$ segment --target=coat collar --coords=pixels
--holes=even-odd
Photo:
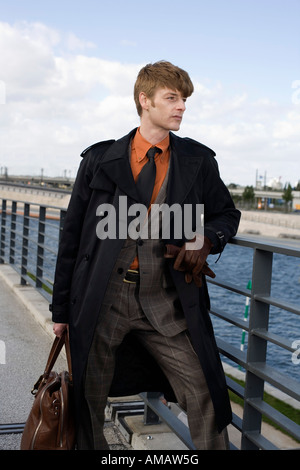
[[[139,198],[138,194],[130,166],[129,155],[130,143],[136,132],[137,128],[134,128],[130,133],[114,142],[105,153],[101,162],[101,168],[106,174],[119,188],[123,192],[134,200],[138,202]]]
[[[169,181],[167,193],[167,203],[171,205],[174,203],[182,203],[185,199],[187,195],[194,183],[203,160],[195,155],[195,146],[186,144],[185,140],[170,132],[170,140],[171,152]],[[135,201],[140,202],[131,170],[129,156],[130,143],[135,134],[137,129],[135,128],[130,133],[113,143],[105,153],[101,161],[101,168],[105,173],[120,189],[123,192]]]
[[[191,189],[197,177],[200,167],[202,163],[202,159],[195,155],[195,146],[188,145],[185,140],[186,139],[181,138],[170,132],[170,138],[171,152],[169,182],[167,197],[167,202],[170,206],[174,203],[182,203]]]

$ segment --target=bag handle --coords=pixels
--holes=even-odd
[[[65,342],[65,336],[64,334],[60,337],[56,336],[52,345],[48,358],[44,372],[44,376],[48,378],[49,375],[52,370],[54,365]]]
[[[72,365],[70,348],[69,333],[68,327],[64,332],[65,340],[65,348],[67,361],[69,374],[70,381],[74,380],[73,379],[72,374]]]
[[[72,381],[72,369],[70,348],[69,337],[69,332],[67,327],[59,338],[56,336],[52,345],[48,358],[44,372],[34,386],[31,392],[34,396],[42,381],[44,384],[47,380],[61,351],[62,347],[65,346],[69,375],[70,381]]]
[[[46,366],[44,373],[44,376],[48,377],[53,368],[54,365],[60,353],[63,346],[65,345],[66,354],[68,366],[69,374],[72,378],[72,373],[71,356],[70,352],[69,333],[68,328],[64,330],[64,331],[60,337],[55,337],[52,347],[50,351]]]

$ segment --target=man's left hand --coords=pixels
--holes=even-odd
[[[167,244],[166,249],[165,258],[172,258],[176,257],[174,264],[174,269],[176,270],[185,272],[185,281],[190,284],[193,279],[198,288],[202,286],[202,274],[204,274],[214,278],[215,276],[214,272],[208,267],[206,260],[213,245],[207,236],[203,236],[203,243],[201,248],[197,249],[197,244],[200,241],[195,239],[193,241],[185,243],[181,248],[174,245]],[[196,249],[191,249],[195,247]]]

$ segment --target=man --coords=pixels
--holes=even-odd
[[[231,422],[231,411],[225,379],[209,316],[209,300],[204,273],[211,274],[205,262],[209,253],[221,253],[226,243],[237,231],[240,214],[235,208],[228,191],[220,178],[214,152],[196,141],[175,136],[172,131],[179,130],[188,97],[193,93],[193,85],[187,72],[165,61],[146,65],[139,73],[135,84],[134,95],[141,126],[119,140],[100,142],[84,151],[67,213],[59,249],[51,309],[54,323],[54,333],[59,336],[69,324],[78,426],[78,449],[108,449],[103,435],[104,411],[108,397],[135,394],[144,391],[160,391],[170,401],[175,400],[186,410],[192,439],[197,449],[227,449],[226,426]],[[149,219],[154,210],[154,204],[182,208],[204,204],[204,229],[202,234],[196,233],[196,242],[176,232],[175,219],[170,216],[168,238],[162,238],[162,216],[159,220],[158,237],[130,236],[137,233],[145,221],[140,218],[138,227],[132,233],[133,209],[138,202],[147,206]],[[155,181],[153,190],[142,171],[151,166],[151,157],[146,155],[149,149],[155,147]],[[196,231],[195,211],[191,217],[193,231]],[[149,204],[143,191],[151,188]]]

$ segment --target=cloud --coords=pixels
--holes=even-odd
[[[137,46],[137,42],[130,40],[126,39],[122,39],[120,42],[121,46],[132,48],[133,46],[133,48]]]
[[[49,30],[49,36],[45,38],[45,28],[40,25],[35,25],[29,30],[28,25],[21,25],[17,27],[13,27],[5,23],[0,23],[0,38],[1,50],[0,61],[1,79],[6,82],[8,94],[17,92],[29,88],[39,87],[47,81],[49,70],[53,70],[55,64],[51,46],[58,40],[54,38],[53,32]]]
[[[68,80],[68,83],[72,81],[78,85],[81,84],[89,90],[97,86],[103,86],[107,92],[121,95],[128,94],[132,94],[134,81],[140,66],[135,64],[122,64],[118,62],[103,60],[97,57],[90,57],[79,55],[72,58],[59,58],[57,64],[60,70],[63,70]]]
[[[299,110],[298,113],[294,110],[287,113],[287,120],[279,120],[275,123],[273,133],[274,139],[279,140],[290,140],[295,142],[299,142],[300,130],[300,106],[298,106]]]
[[[0,79],[3,105],[0,101],[0,165],[8,167],[9,174],[39,174],[42,167],[45,175],[62,175],[66,168],[74,177],[80,160],[79,153],[93,142],[122,136],[139,123],[133,99],[133,85],[138,71],[143,64],[112,61],[89,55],[95,48],[94,44],[83,41],[72,33],[62,33],[40,23],[22,23],[12,24],[0,23]],[[300,179],[298,172],[300,117],[300,105],[292,101],[292,95],[295,91],[291,88],[291,102],[284,105],[263,99],[252,101],[246,93],[229,93],[221,83],[203,83],[194,79],[195,92],[187,102],[187,110],[179,135],[188,136],[202,142],[216,151],[222,178],[227,183],[254,184],[256,168],[262,173],[267,172],[269,179],[281,176],[283,181]]]
[[[66,37],[66,42],[67,48],[71,51],[76,51],[80,50],[83,51],[87,49],[93,49],[97,47],[94,43],[87,41],[83,41],[79,39],[76,35],[72,33],[68,33]]]
[[[222,177],[227,184],[231,182],[242,184],[255,184],[256,169],[267,174],[269,179],[281,177],[283,182],[289,181],[294,185],[300,178],[299,166],[300,136],[300,105],[296,106],[291,102],[284,105],[264,99],[251,101],[245,93],[228,96],[220,83],[209,88],[200,87],[196,88],[196,98],[192,97],[188,107],[187,116],[180,132],[183,135],[191,135],[196,139],[213,148],[216,152]]]

